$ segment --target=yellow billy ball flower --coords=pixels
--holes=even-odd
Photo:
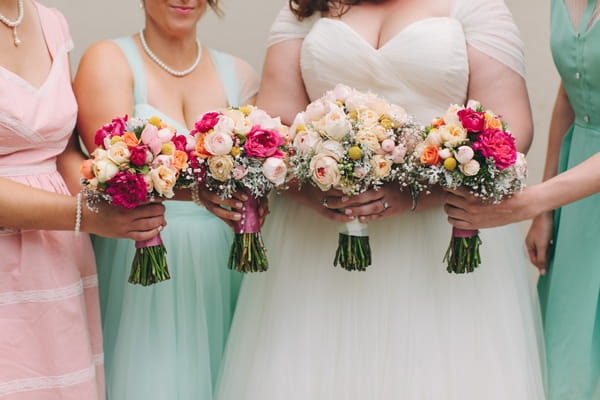
[[[161,119],[157,116],[153,116],[148,119],[148,123],[153,125],[157,127],[160,127],[161,123]]]
[[[386,129],[391,129],[393,126],[392,120],[386,117],[385,117],[380,120],[380,125]]]
[[[295,133],[298,133],[306,130],[306,128],[304,124],[300,124],[296,126]]]
[[[111,144],[114,144],[118,142],[122,141],[122,137],[120,136],[113,136],[111,139]]]
[[[162,145],[161,154],[168,155],[170,155],[174,154],[175,150],[175,147],[173,143],[169,142],[167,143],[165,143]]]
[[[358,117],[358,113],[356,111],[352,111],[348,113],[348,118],[352,120],[357,120]]]
[[[241,111],[244,115],[248,116],[251,112],[252,111],[252,107],[250,105],[247,105],[239,107],[239,111]]]
[[[362,156],[363,154],[361,148],[357,146],[353,146],[349,148],[348,152],[348,156],[353,160],[359,160]]]
[[[238,147],[232,147],[230,154],[234,157],[240,155],[241,151],[242,150]]]
[[[449,157],[444,160],[444,166],[447,170],[451,171],[455,169],[457,165],[457,163],[456,159],[452,157]]]

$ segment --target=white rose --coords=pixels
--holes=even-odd
[[[316,151],[321,154],[328,155],[332,157],[337,161],[341,160],[344,156],[345,152],[344,148],[341,143],[332,140],[328,140],[319,144]]]
[[[95,159],[92,168],[94,175],[100,183],[106,182],[112,178],[119,172],[119,168],[114,162],[107,158],[102,159],[98,160]]]
[[[461,164],[465,164],[471,160],[472,160],[474,156],[474,152],[472,148],[468,146],[460,146],[457,150],[456,156],[455,157],[457,161]]]
[[[120,141],[113,144],[108,150],[108,156],[115,164],[120,165],[129,162],[130,156],[130,152],[127,146],[124,142]]]
[[[387,153],[391,153],[395,148],[395,142],[391,139],[384,139],[381,143],[381,149],[385,152]]]
[[[91,154],[95,162],[105,159],[108,159],[109,157],[108,151],[105,150],[99,147],[97,147]]]
[[[473,100],[471,99],[470,101],[469,99],[466,105],[466,108],[470,108],[474,110],[476,110],[481,107],[481,103],[479,101]]]
[[[143,176],[147,189],[147,193],[149,193],[153,191],[154,187],[152,179],[151,174],[147,174]]]
[[[438,154],[440,157],[440,158],[444,160],[452,156],[452,154],[451,150],[447,148],[442,148],[444,149],[438,150]]]
[[[425,142],[429,144],[438,147],[442,145],[443,141],[442,136],[438,129],[434,129],[430,130],[426,137]]]
[[[249,114],[248,118],[254,125],[258,125],[265,129],[274,129],[278,128],[278,120],[273,118],[267,113],[264,110],[256,108]]]
[[[305,117],[305,113],[301,112],[296,115],[292,124],[289,129],[289,135],[291,140],[294,140],[298,132],[305,130],[307,122]]]
[[[378,113],[371,109],[365,109],[360,112],[358,118],[360,122],[364,128],[369,128],[374,127],[377,123],[378,125],[379,117],[380,116]]]
[[[445,121],[446,125],[461,125],[460,121],[457,114],[460,110],[464,109],[464,107],[454,104],[449,107],[449,108],[445,113],[443,117],[444,122]]]
[[[320,100],[316,100],[307,106],[305,112],[306,118],[310,121],[317,121],[324,117],[329,111],[329,103]]]
[[[392,160],[392,162],[396,163],[400,163],[404,161],[404,158],[406,154],[407,149],[406,148],[403,144],[400,144],[394,148],[391,154]]]
[[[467,131],[461,126],[457,124],[450,125],[444,125],[439,128],[439,130],[442,140],[447,147],[453,147],[463,142],[467,139]]]
[[[168,198],[170,198],[174,196],[173,188],[177,180],[176,171],[164,165],[160,165],[160,166],[151,170],[150,173],[154,190],[162,196]]]
[[[362,131],[362,130],[356,134],[355,138],[358,143],[363,144],[367,146],[374,152],[380,151],[380,146],[379,141],[377,137],[373,132],[367,131]]]
[[[374,125],[370,130],[372,131],[379,141],[382,141],[388,137],[388,133],[387,129],[380,125]]]
[[[332,106],[330,110],[321,121],[320,127],[325,133],[328,138],[335,140],[341,140],[350,132],[351,128],[351,124],[342,109],[336,106]]]
[[[313,151],[318,147],[322,140],[320,135],[316,132],[303,130],[303,131],[298,132],[293,142],[293,145],[300,154],[305,155],[309,154]]]
[[[404,122],[408,117],[408,115],[405,109],[397,105],[393,104],[389,106],[388,113],[390,117],[395,123],[395,127],[399,127],[397,126],[400,122]]]
[[[523,180],[526,178],[528,169],[527,161],[525,156],[523,153],[517,152],[517,158],[513,167],[516,175],[519,180]]]
[[[265,176],[268,180],[276,185],[282,185],[285,181],[286,176],[287,172],[287,167],[282,159],[273,157],[268,157],[263,164],[263,172]]]
[[[333,90],[333,94],[336,100],[339,100],[343,102],[352,94],[352,89],[349,87],[345,85],[341,84],[337,84]]]
[[[468,162],[464,164],[459,164],[459,168],[464,175],[469,176],[476,176],[480,169],[480,165],[478,161],[477,161],[473,159]]]
[[[327,191],[332,187],[336,187],[339,183],[341,175],[337,162],[332,157],[325,155],[316,155],[311,159],[310,166],[312,173],[312,179],[322,191]]]
[[[207,135],[204,140],[204,147],[206,151],[213,155],[218,156],[228,154],[230,153],[233,146],[233,140],[230,134],[221,131],[214,131]]]
[[[163,128],[159,130],[158,131],[158,137],[161,143],[165,143],[170,142],[175,134],[171,129],[167,128]]]
[[[224,132],[228,133],[232,133],[235,127],[235,123],[233,119],[230,117],[226,115],[220,115],[218,121],[213,128],[214,131]]]
[[[228,180],[230,178],[233,167],[233,160],[231,156],[227,155],[222,155],[208,158],[208,164],[210,173],[215,179],[223,182]]]
[[[246,168],[240,165],[236,165],[238,166],[234,167],[231,174],[233,179],[237,180],[241,180],[242,179],[246,176],[248,172]]]
[[[392,162],[385,157],[381,155],[375,155],[371,160],[371,165],[374,173],[376,177],[384,177],[390,174],[391,170]]]
[[[356,177],[358,179],[362,179],[369,173],[370,169],[370,167],[366,165],[360,165],[362,166],[357,166],[355,167],[353,173],[355,178]]]
[[[167,155],[160,155],[155,158],[154,159],[151,164],[153,168],[155,168],[159,166],[164,166],[168,168],[171,168],[174,160],[173,156]]]

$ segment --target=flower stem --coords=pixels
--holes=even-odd
[[[334,266],[337,266],[339,262],[341,267],[349,271],[365,271],[368,266],[371,265],[371,250],[368,236],[354,236],[343,233],[339,233],[338,247],[336,251],[334,262]]]

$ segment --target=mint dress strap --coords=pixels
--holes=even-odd
[[[134,80],[134,104],[147,104],[147,96],[145,72],[142,59],[133,39],[134,38],[130,36],[118,38],[113,40],[122,50],[129,64],[133,74]]]

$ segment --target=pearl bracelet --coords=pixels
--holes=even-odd
[[[199,194],[199,185],[197,184],[193,184],[190,188],[191,196],[192,200],[196,205],[200,206],[204,206],[204,205],[200,199]]]
[[[81,202],[82,194],[81,192],[77,194],[76,199],[76,209],[75,224],[74,231],[77,236],[80,232],[81,223],[82,215],[82,207]]]

